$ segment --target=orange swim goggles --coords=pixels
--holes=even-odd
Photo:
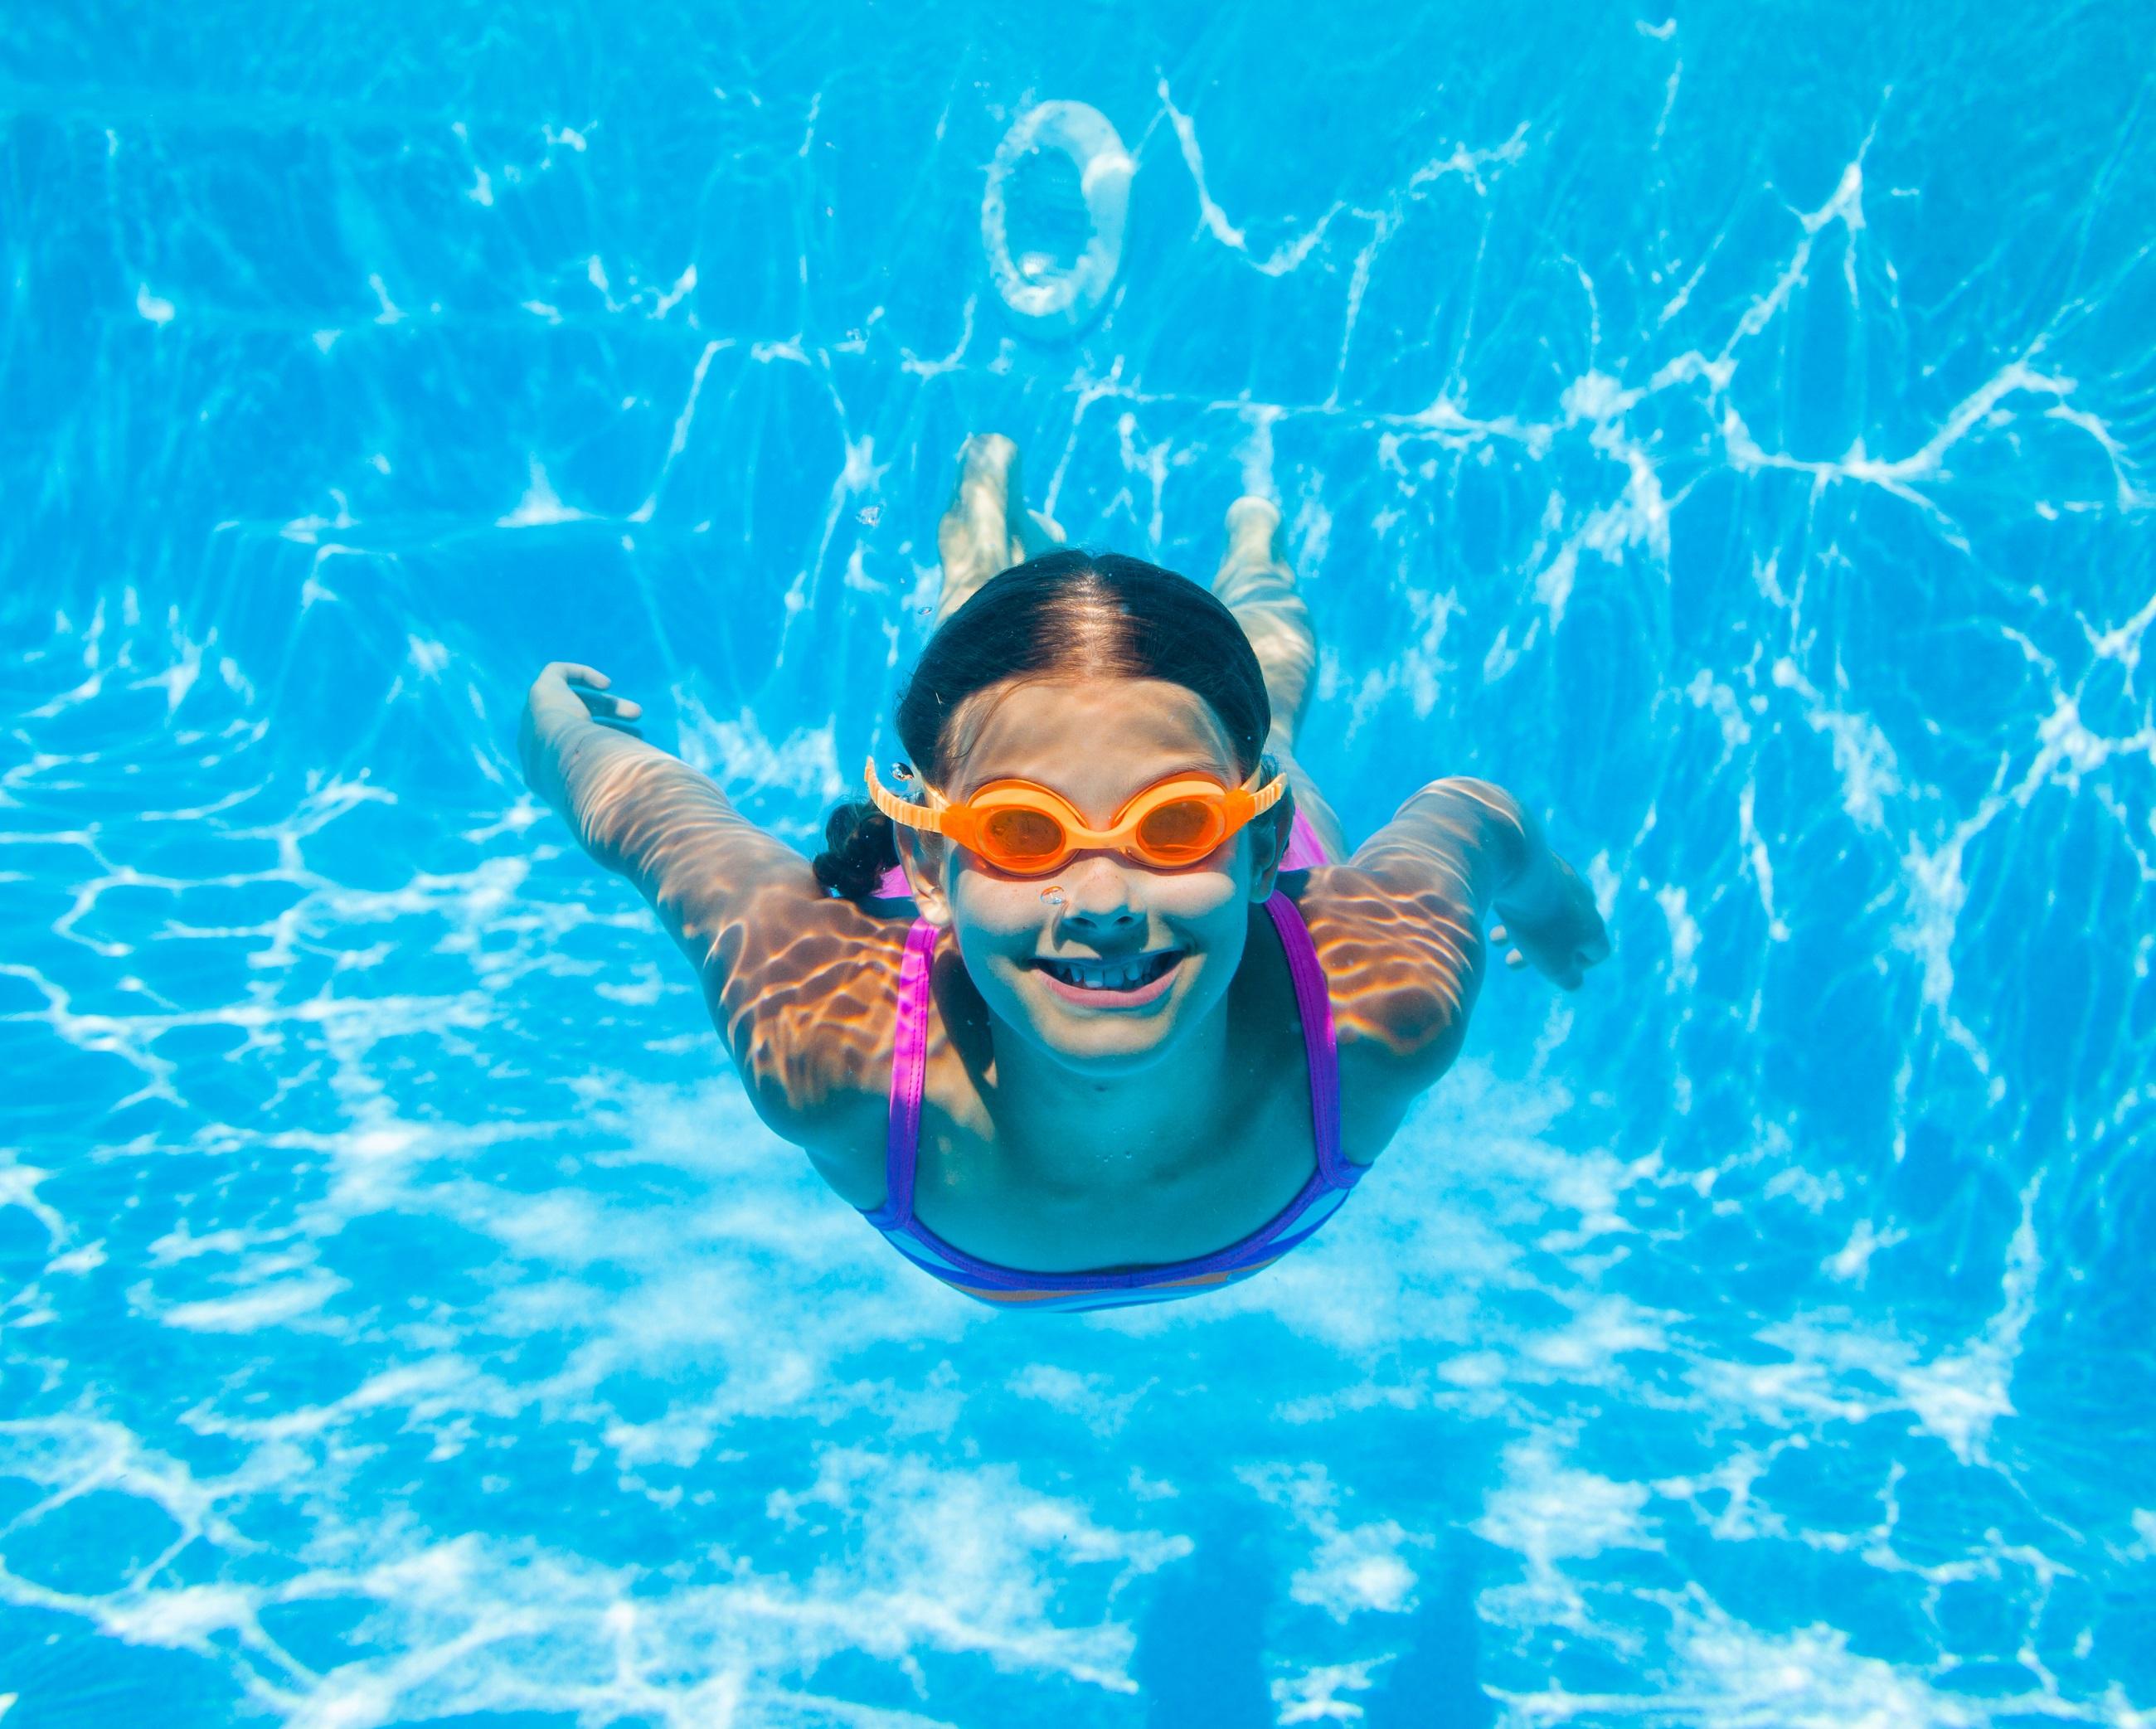
[[[919,805],[894,794],[880,782],[872,757],[866,765],[867,788],[875,806],[896,823],[944,835],[1005,874],[1028,877],[1055,871],[1081,850],[1112,850],[1149,869],[1175,870],[1193,867],[1280,799],[1287,784],[1283,773],[1260,788],[1226,786],[1195,771],[1176,773],[1139,792],[1121,807],[1107,830],[1092,830],[1068,801],[1050,789],[1019,778],[987,783],[965,802],[950,803],[923,782],[927,803]]]

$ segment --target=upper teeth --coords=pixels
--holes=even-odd
[[[1136,960],[1116,963],[1084,961],[1053,961],[1047,963],[1065,982],[1091,989],[1131,989],[1152,969],[1154,957],[1141,957]]]

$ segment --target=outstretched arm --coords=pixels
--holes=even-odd
[[[1573,868],[1550,848],[1532,818],[1502,788],[1477,779],[1455,777],[1432,782],[1410,798],[1392,821],[1356,854],[1354,864],[1387,875],[1444,883],[1477,927],[1492,909],[1505,923],[1491,931],[1493,940],[1515,943],[1507,958],[1514,968],[1530,963],[1568,991],[1578,988],[1586,969],[1608,956],[1607,933],[1591,894]]]
[[[836,1003],[875,964],[880,926],[849,904],[826,897],[802,854],[740,816],[712,780],[634,733],[638,705],[608,694],[608,680],[594,668],[552,662],[532,685],[520,729],[520,752],[528,784],[560,814],[592,857],[636,885],[699,972],[708,1007],[761,1115],[778,1132],[805,1143],[828,1132],[834,1106],[844,1111],[856,1052]]]
[[[529,694],[520,730],[520,752],[528,784],[555,809],[598,863],[627,877],[650,901],[670,934],[700,969],[708,969],[732,936],[738,947],[746,901],[762,890],[793,890],[811,904],[821,895],[802,856],[741,817],[711,778],[643,740],[633,726],[641,705],[608,694],[609,680],[594,668],[554,662],[542,670]]]
[[[1548,847],[1532,818],[1502,789],[1485,782],[1457,777],[1433,782],[1419,792],[1345,865],[1315,872],[1302,904],[1327,977],[1341,1054],[1345,1136],[1351,1158],[1374,1158],[1419,1095],[1440,1077],[1458,1054],[1484,972],[1483,921],[1493,909],[1509,921],[1517,965],[1530,959],[1568,989],[1608,950],[1606,934],[1584,884]]]

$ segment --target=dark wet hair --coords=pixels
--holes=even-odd
[[[984,583],[931,638],[900,698],[896,731],[914,770],[932,783],[945,783],[954,750],[952,721],[968,697],[1011,680],[1154,679],[1181,685],[1204,700],[1232,741],[1238,768],[1245,777],[1260,766],[1271,717],[1262,671],[1247,638],[1232,613],[1206,588],[1172,571],[1126,556],[1060,548],[1008,569]],[[883,874],[899,862],[892,823],[864,798],[839,805],[826,822],[826,849],[814,860],[814,875],[829,891],[851,900],[872,896]]]

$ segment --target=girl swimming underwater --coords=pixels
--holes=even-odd
[[[1568,989],[1609,948],[1590,894],[1509,794],[1478,780],[1433,781],[1350,856],[1335,818],[1292,755],[1315,658],[1306,611],[1276,548],[1279,512],[1260,499],[1238,500],[1213,592],[1139,560],[1056,549],[1034,557],[1009,440],[972,439],[938,538],[945,582],[935,630],[901,699],[896,724],[911,767],[867,777],[870,799],[839,808],[814,864],[741,818],[710,779],[634,735],[639,709],[591,667],[552,663],[531,687],[519,740],[527,778],[598,860],[634,882],[698,970],[709,1008],[760,1116],[917,1266],[998,1306],[1079,1310],[1183,1295],[1250,1275],[1308,1238],[1334,1209],[1459,1050],[1483,971],[1482,919],[1494,907],[1512,966],[1532,964]]]

